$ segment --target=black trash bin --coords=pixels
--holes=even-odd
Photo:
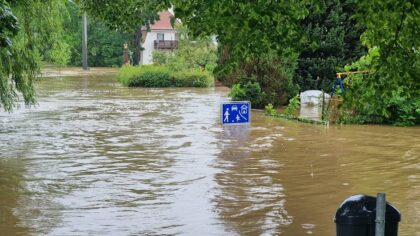
[[[344,200],[337,210],[334,220],[336,224],[336,236],[375,236],[376,201],[376,197],[364,195],[355,195]],[[398,236],[398,223],[400,222],[401,218],[400,212],[394,207],[387,202],[386,206],[385,221],[385,236]]]

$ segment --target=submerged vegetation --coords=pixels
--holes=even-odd
[[[9,112],[15,106],[21,93],[26,105],[35,104],[35,94],[33,83],[43,62],[61,65],[80,65],[80,12],[87,12],[89,19],[90,37],[88,37],[90,47],[89,62],[91,66],[120,66],[122,62],[122,43],[127,42],[137,56],[140,51],[141,26],[148,26],[156,20],[160,11],[174,6],[175,15],[187,28],[179,29],[181,41],[179,50],[169,53],[154,53],[155,71],[137,75],[136,79],[119,77],[122,82],[148,86],[166,86],[170,82],[171,86],[208,86],[210,73],[224,84],[232,88],[231,95],[233,99],[249,100],[260,109],[271,103],[274,108],[285,105],[300,92],[309,89],[319,89],[330,91],[336,73],[344,71],[370,71],[366,76],[354,75],[344,79],[346,92],[342,96],[342,103],[337,105],[338,123],[381,123],[406,126],[420,124],[420,81],[417,74],[420,69],[420,1],[374,0],[353,1],[349,0],[261,1],[257,3],[225,0],[199,2],[175,0],[152,1],[136,0],[119,1],[85,0],[72,1],[60,0],[38,0],[22,1],[0,0],[1,23],[0,28],[0,105]],[[205,39],[212,35],[217,37],[217,46]],[[124,69],[119,74],[142,69]]]
[[[145,65],[141,66],[124,66],[118,71],[117,78],[123,85],[131,87],[209,87],[214,85],[214,78],[209,72],[197,69],[192,69],[179,71],[175,72],[167,66],[163,65]]]

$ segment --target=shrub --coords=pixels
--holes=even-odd
[[[175,51],[170,53],[161,51],[153,51],[153,63],[157,65],[167,65],[169,69],[175,72],[194,69],[205,69],[209,72],[212,73],[216,65],[217,57],[216,50],[217,52],[217,46],[212,42],[211,38],[206,37],[202,38],[191,38],[191,34],[188,33],[188,29],[184,26],[178,26],[177,30],[179,34],[179,42],[178,47]],[[204,86],[204,83],[199,85]]]
[[[206,71],[196,69],[184,70],[175,72],[170,69],[170,67],[163,65],[145,65],[143,66],[134,67],[132,66],[124,66],[118,71],[117,78],[123,85],[133,87],[168,87],[172,86],[181,87],[209,87],[214,85],[214,78]]]
[[[153,64],[159,65],[163,65],[167,63],[168,61],[168,59],[172,56],[168,53],[163,51],[155,50],[152,53],[152,58]]]
[[[180,57],[177,57],[173,56],[169,58],[168,59],[166,66],[167,64],[167,66],[170,70],[175,72],[184,70],[191,67],[187,65],[187,63],[184,58]]]
[[[233,86],[229,94],[229,96],[231,96],[233,101],[245,101],[249,100],[252,104],[253,107],[258,108],[263,108],[265,104],[264,103],[266,97],[266,93],[262,91],[260,86],[258,82],[251,82],[251,81],[243,85],[237,84],[233,85]]]
[[[296,96],[289,100],[289,103],[284,110],[284,113],[289,116],[297,116],[297,114],[296,114],[300,106],[300,99],[299,95],[296,95]]]
[[[133,87],[169,87],[172,85],[171,78],[169,74],[164,72],[146,72],[136,76],[133,80],[132,79],[128,85],[128,86]]]
[[[253,107],[261,108],[270,103],[275,107],[286,104],[289,97],[291,97],[297,93],[297,87],[292,82],[292,73],[290,68],[294,68],[293,63],[286,60],[281,59],[277,56],[269,55],[260,55],[260,58],[255,58],[239,63],[220,63],[215,70],[215,73],[218,78],[224,85],[231,86],[236,84],[240,84],[242,89],[249,90],[245,93],[248,97],[242,97],[241,100],[249,100],[253,102]],[[236,95],[234,90],[231,97],[237,100]]]
[[[420,68],[420,63],[414,64],[407,63],[402,61],[419,59],[420,54],[413,55],[409,52],[399,51],[393,52],[400,60],[396,60],[388,66],[383,66],[389,61],[383,61],[382,56],[386,56],[380,54],[380,48],[371,48],[368,55],[355,62],[351,65],[346,67],[347,70],[368,70],[375,71],[367,76],[357,75],[349,76],[344,82],[346,85],[346,90],[344,96],[344,102],[342,107],[343,113],[347,115],[341,119],[342,122],[351,123],[380,123],[391,124],[399,126],[408,126],[420,124],[420,83],[417,75]],[[402,70],[408,70],[404,74]]]
[[[264,111],[265,109],[265,114],[271,116],[273,116],[277,114],[276,110],[274,109],[272,104],[268,104],[267,106],[266,104]]]
[[[142,67],[134,66],[126,65],[128,66],[124,66],[118,70],[117,76],[117,80],[123,84],[123,85],[128,86],[130,81],[136,76],[140,74],[141,73],[143,69]]]
[[[187,70],[176,72],[174,75],[174,86],[179,87],[209,87],[214,85],[214,78],[206,71],[204,71],[193,69],[189,70]]]
[[[142,66],[124,66],[119,70],[117,74],[117,78],[123,85],[133,87],[139,86],[144,87],[167,87],[171,85],[171,78],[169,70],[165,66],[147,65]]]
[[[217,65],[216,63],[208,63],[210,64],[206,64],[205,67],[206,71],[211,72],[209,73],[213,73],[213,72]]]
[[[244,90],[241,86],[240,84],[234,84],[232,87],[230,92],[229,95],[232,99],[233,101],[237,101],[246,100],[246,95]]]
[[[193,86],[196,87],[209,87],[213,84],[210,83],[214,83],[214,80],[210,81],[208,78],[208,76],[204,77],[200,76],[202,77],[197,77],[195,81],[193,82]]]

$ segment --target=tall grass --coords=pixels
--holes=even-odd
[[[123,84],[123,85],[128,86],[130,80],[134,79],[135,76],[141,73],[142,69],[142,67],[138,67],[129,65],[128,66],[124,66],[118,70],[117,76],[117,80]]]

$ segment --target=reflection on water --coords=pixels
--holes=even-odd
[[[216,162],[216,167],[223,171],[215,175],[215,181],[218,186],[216,196],[214,200],[217,209],[220,215],[225,222],[226,227],[241,234],[252,235],[259,235],[264,234],[273,235],[281,233],[283,228],[292,223],[293,217],[288,214],[285,206],[286,200],[283,186],[278,176],[282,169],[282,164],[277,160],[268,158],[272,143],[281,136],[282,126],[268,128],[258,127],[258,124],[245,130],[241,127],[237,126],[225,127],[220,135],[222,140],[229,140],[223,143],[222,151]],[[270,130],[275,130],[280,133],[272,133]]]
[[[219,102],[226,99],[226,92],[212,89],[132,89],[120,87],[111,77],[84,77],[86,78],[44,79],[39,84],[39,105],[36,110],[18,110],[12,114],[0,113],[0,232],[5,235],[87,235],[184,235],[335,235],[335,226],[332,219],[338,205],[351,194],[362,193],[373,195],[381,191],[387,192],[387,199],[402,211],[401,235],[419,235],[420,229],[417,223],[420,216],[420,182],[419,177],[420,129],[373,126],[335,126],[325,127],[271,119],[255,111],[250,127],[220,127],[218,118]]]
[[[301,104],[300,107],[300,111],[299,116],[307,119],[316,120],[321,120],[322,118],[322,107],[318,105],[306,104]]]
[[[13,232],[17,234],[22,234],[26,233],[26,229],[20,226],[17,217],[14,213],[20,199],[19,194],[24,194],[21,190],[22,175],[24,171],[21,164],[19,159],[2,159],[0,165],[0,224],[0,228],[1,232]]]

